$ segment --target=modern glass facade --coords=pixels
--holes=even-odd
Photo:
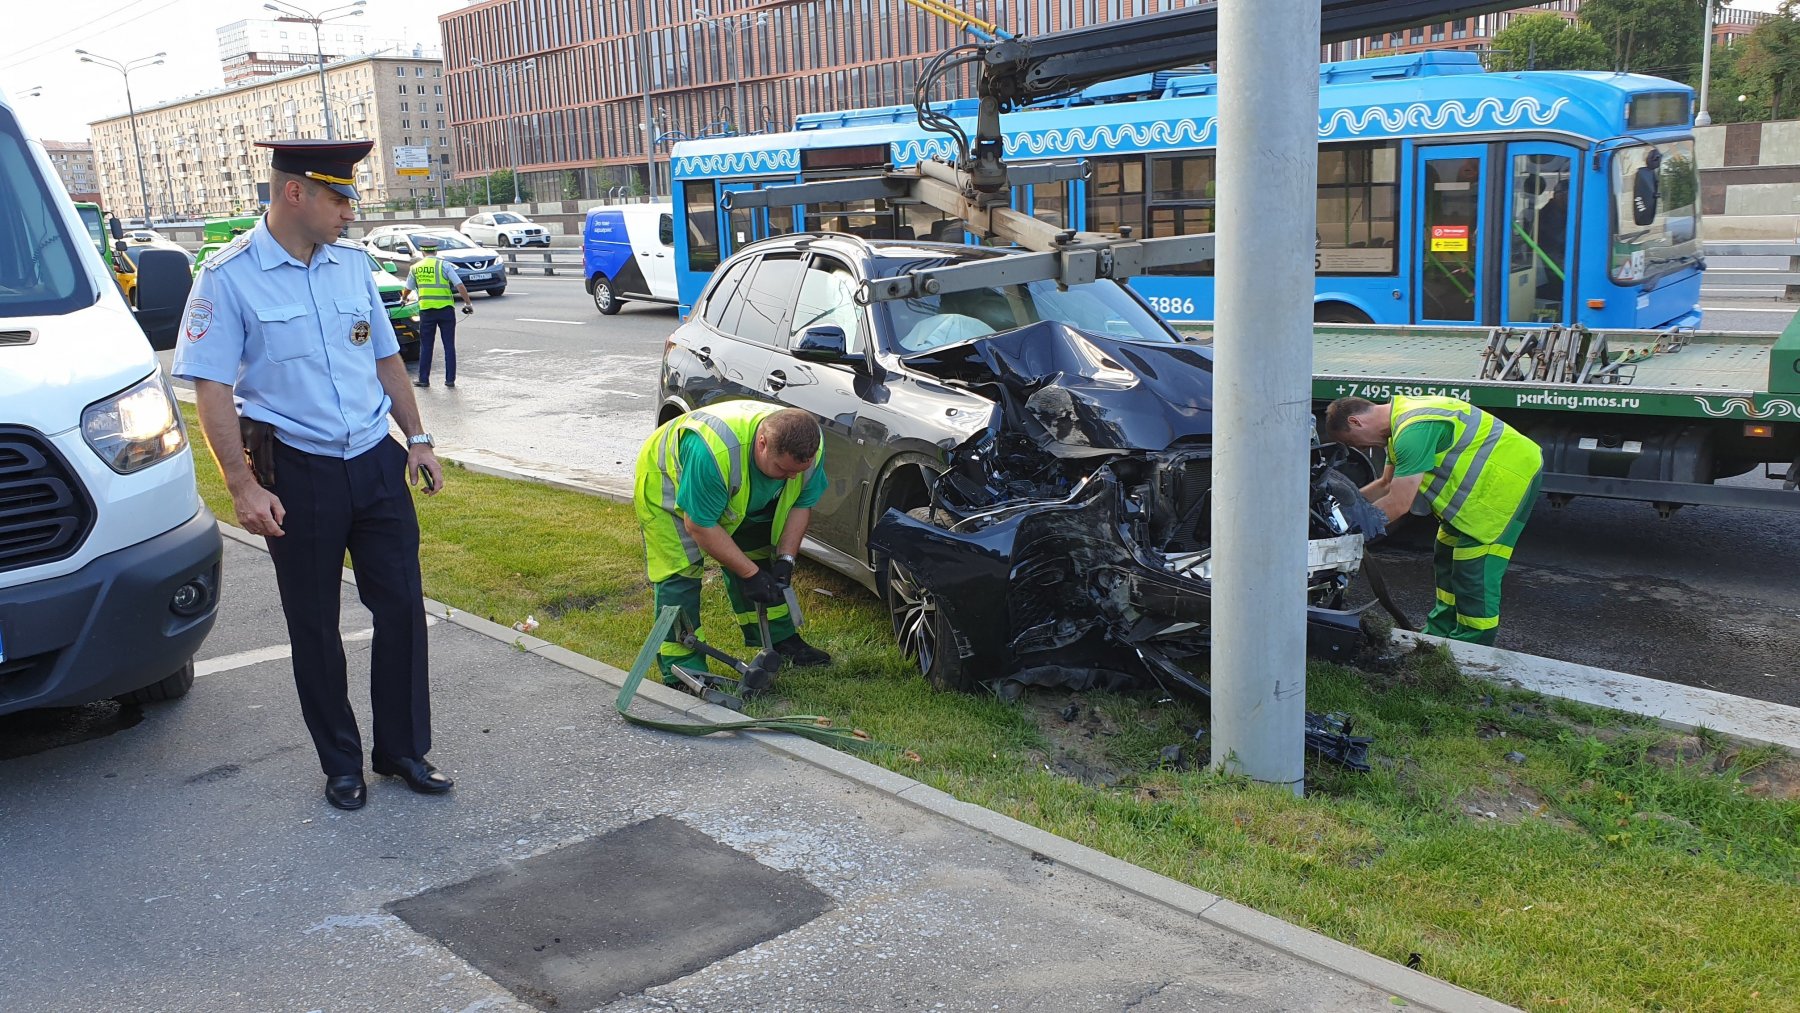
[[[922,62],[969,38],[940,20],[895,0],[814,0],[734,3],[718,0],[490,0],[440,17],[457,161],[464,176],[480,175],[510,167],[514,151],[528,182],[541,197],[602,196],[615,184],[641,185],[648,162],[657,163],[657,193],[666,197],[668,151],[676,140],[698,136],[790,129],[796,114],[910,103]],[[1176,0],[979,0],[963,8],[1016,34],[1036,34],[1172,9]],[[970,93],[971,78],[956,81],[957,96]]]

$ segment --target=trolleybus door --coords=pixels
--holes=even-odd
[[[1485,198],[1489,170],[1487,147],[1478,145],[1420,147],[1417,154],[1417,191],[1412,263],[1415,319],[1418,323],[1472,325],[1483,322],[1486,293],[1488,215]]]
[[[1571,322],[1576,315],[1570,311],[1575,263],[1573,241],[1577,235],[1573,175],[1578,154],[1571,146],[1538,142],[1515,142],[1507,145],[1507,224],[1505,268],[1506,286],[1501,308],[1501,321],[1513,325],[1542,325]]]

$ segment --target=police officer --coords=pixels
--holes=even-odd
[[[404,287],[419,294],[421,345],[416,386],[428,388],[436,338],[441,329],[445,356],[445,387],[454,388],[456,375],[455,329],[457,324],[452,289],[462,297],[464,315],[474,313],[470,296],[454,266],[434,256],[440,241],[429,233],[414,236],[414,241],[424,255],[409,271]]]
[[[326,799],[340,809],[359,809],[366,800],[361,739],[348,697],[345,659],[338,627],[342,562],[348,549],[356,572],[358,593],[375,620],[372,650],[373,770],[402,778],[414,791],[436,795],[453,784],[424,759],[431,745],[425,622],[418,555],[419,528],[407,484],[423,478],[427,496],[443,489],[443,474],[419,415],[395,337],[361,246],[337,238],[355,216],[354,164],[368,154],[373,142],[298,141],[257,142],[273,150],[269,211],[260,223],[204,262],[187,305],[172,372],[194,382],[201,424],[229,488],[239,525],[267,539],[287,624],[301,710],[326,776]],[[407,436],[404,447],[389,435],[389,415]],[[243,430],[257,458],[247,467]]]

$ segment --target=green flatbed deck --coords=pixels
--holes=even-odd
[[[1480,380],[1482,354],[1491,333],[1487,328],[1386,327],[1378,325],[1319,325],[1314,332],[1314,396],[1321,401],[1352,394],[1383,402],[1395,395],[1450,395],[1486,408],[1643,414],[1685,418],[1800,422],[1800,320],[1781,335],[1705,332],[1692,334],[1678,351],[1653,353],[1628,366],[1624,383],[1587,383]],[[1654,332],[1614,331],[1605,333],[1612,353],[1653,350],[1660,335]],[[1188,332],[1210,338],[1211,328],[1203,325]]]

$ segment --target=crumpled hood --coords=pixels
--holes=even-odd
[[[91,306],[59,316],[13,317],[0,321],[0,330],[36,332],[32,344],[0,345],[0,423],[25,425],[50,435],[77,427],[84,406],[133,385],[155,371],[158,364],[143,332],[119,298],[102,298]]]
[[[1211,437],[1212,363],[1211,350],[1197,345],[1154,344],[1110,338],[1047,321],[1003,333],[903,358],[908,367],[944,379],[997,386],[1006,418],[1028,431],[1047,452],[1060,457],[1082,457],[1136,450],[1164,450],[1183,440]]]

